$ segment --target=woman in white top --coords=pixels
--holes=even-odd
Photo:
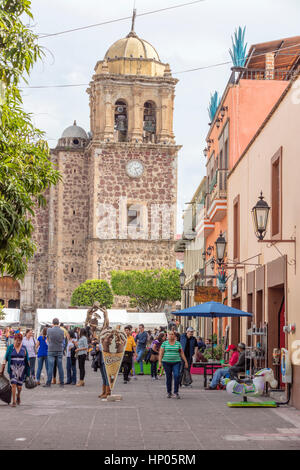
[[[80,337],[77,344],[77,348],[76,351],[78,359],[78,363],[80,372],[80,379],[77,385],[78,386],[84,386],[85,368],[85,363],[87,355],[88,347],[88,343],[86,335],[86,331],[83,327],[80,331]]]
[[[22,345],[26,347],[28,354],[30,366],[30,375],[35,378],[35,367],[37,354],[36,350],[37,346],[37,342],[34,338],[34,334],[32,330],[27,328],[25,336],[22,341]]]

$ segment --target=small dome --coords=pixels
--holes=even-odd
[[[105,55],[105,60],[118,58],[148,59],[155,60],[160,62],[159,56],[155,48],[148,42],[138,37],[135,32],[132,31],[128,36],[117,41],[109,48]]]
[[[63,131],[61,138],[80,138],[88,140],[88,138],[87,134],[84,129],[78,126],[77,125],[75,120],[74,123],[72,126],[70,126]]]

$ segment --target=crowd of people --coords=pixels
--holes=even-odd
[[[92,359],[91,368],[96,372],[100,370],[102,381],[102,393],[98,396],[105,399],[112,393],[106,372],[102,346],[97,337],[93,337],[89,328],[79,328],[67,329],[57,318],[53,318],[52,326],[46,325],[36,339],[33,330],[27,329],[24,336],[18,331],[9,328],[1,332],[5,337],[7,347],[5,357],[0,370],[0,375],[4,373],[6,364],[12,387],[12,407],[20,403],[22,386],[27,377],[31,377],[36,381],[36,385],[41,385],[41,379],[43,368],[46,373],[46,380],[42,387],[49,387],[57,382],[60,387],[67,385],[85,386],[85,367],[90,354]],[[150,364],[150,373],[152,381],[157,381],[159,376],[165,375],[167,393],[167,397],[180,398],[179,387],[190,385],[184,379],[190,372],[193,362],[203,362],[207,360],[203,354],[211,345],[208,340],[204,341],[201,337],[195,338],[193,327],[188,327],[183,335],[178,333],[176,321],[171,321],[166,329],[162,327],[146,331],[142,323],[135,329],[130,325],[125,326],[124,330],[127,337],[123,359],[120,370],[123,375],[124,384],[128,384],[131,379],[137,380],[137,375],[144,375],[144,364]],[[245,346],[242,342],[236,346],[231,344],[227,350],[229,357],[229,361],[216,371],[207,390],[213,390],[217,388],[223,377],[235,378],[238,372],[245,370]],[[63,359],[65,354],[66,373],[64,372]],[[60,379],[56,382],[57,371]],[[137,363],[140,371],[136,370]]]

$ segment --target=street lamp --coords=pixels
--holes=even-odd
[[[182,290],[185,283],[186,277],[186,273],[185,275],[183,268],[179,276],[180,282],[180,286]]]
[[[98,270],[98,279],[100,279],[100,274],[101,260],[99,259],[97,260]]]
[[[224,259],[225,251],[227,243],[222,233],[222,231],[220,231],[220,234],[215,243],[216,249],[216,259],[219,266],[224,262]]]
[[[256,204],[253,208],[252,211],[255,233],[257,237],[259,240],[263,240],[266,234],[268,219],[270,208],[265,200],[261,191],[258,202]]]

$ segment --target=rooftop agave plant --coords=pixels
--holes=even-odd
[[[211,94],[208,110],[208,113],[211,121],[213,121],[215,115],[217,110],[220,103],[220,98],[217,91],[215,91],[214,94]]]
[[[236,29],[234,35],[234,40],[232,36],[232,49],[228,49],[234,66],[237,67],[243,67],[245,63],[246,57],[246,52],[247,44],[244,44],[246,26],[242,29],[240,26],[237,31]]]

